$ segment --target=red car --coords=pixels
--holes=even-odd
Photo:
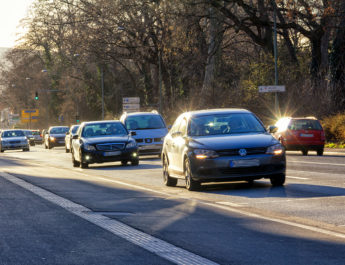
[[[325,140],[325,134],[323,129],[320,123],[317,119],[313,117],[293,118],[289,117],[280,119],[275,125],[275,129],[273,134],[275,138],[279,140],[286,149],[287,150],[301,150],[303,155],[308,155],[308,150],[313,150],[317,152],[317,155],[321,156],[323,155]]]

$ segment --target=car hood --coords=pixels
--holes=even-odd
[[[215,136],[199,137],[195,137],[188,139],[190,140],[189,145],[193,148],[203,148],[215,150],[233,149],[246,148],[254,148],[267,147],[275,144],[279,142],[268,133],[256,134],[258,133],[250,133],[246,134],[238,134]]]
[[[122,136],[114,136],[98,137],[82,138],[83,141],[88,144],[97,144],[101,143],[118,142],[128,142],[130,139],[130,137],[126,135]]]
[[[168,132],[169,131],[165,128],[161,128],[163,129],[156,129],[138,130],[129,130],[137,133],[136,134],[135,136],[133,136],[134,139],[151,138],[160,138],[165,137]]]
[[[1,140],[6,142],[13,141],[21,141],[26,140],[28,139],[24,136],[19,136],[21,137],[14,137],[2,138]]]

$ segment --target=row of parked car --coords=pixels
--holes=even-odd
[[[312,117],[294,118],[284,118],[266,129],[264,125],[257,116],[248,110],[238,109],[216,109],[187,112],[180,115],[169,129],[161,115],[156,112],[125,113],[117,120],[84,122],[80,125],[51,127],[43,134],[43,143],[46,149],[50,149],[56,146],[65,146],[66,152],[71,152],[72,163],[74,167],[88,168],[88,164],[119,161],[125,166],[129,162],[133,165],[139,165],[139,156],[146,155],[157,155],[162,158],[164,183],[168,186],[175,186],[178,179],[185,179],[187,190],[196,190],[201,187],[201,183],[238,180],[242,180],[252,183],[255,179],[269,178],[273,186],[284,185],[286,164],[285,150],[301,150],[303,155],[307,155],[309,150],[315,150],[318,155],[323,155],[325,136],[321,125],[317,119]]]

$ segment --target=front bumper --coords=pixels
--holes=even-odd
[[[264,178],[280,174],[285,174],[286,168],[286,159],[285,154],[277,156],[266,154],[246,156],[247,157],[233,156],[225,156],[212,159],[206,159],[202,160],[196,159],[192,153],[189,157],[194,180],[202,182],[236,181],[239,180],[252,180]],[[250,165],[247,166],[243,165],[238,165],[234,166],[234,164],[239,164],[239,159]]]
[[[125,160],[130,161],[137,160],[138,158],[138,149],[136,148],[128,148],[130,149],[121,150],[120,153],[114,152],[99,151],[97,150],[91,151],[83,149],[82,154],[82,161],[90,164],[95,163],[113,162]]]
[[[2,145],[1,148],[3,150],[16,150],[25,149],[29,149],[29,144],[18,144],[14,145]]]
[[[163,144],[161,143],[159,144],[146,144],[138,145],[139,155],[157,155],[161,154],[162,150],[162,148]]]

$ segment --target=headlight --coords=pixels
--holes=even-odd
[[[86,144],[84,144],[83,147],[85,150],[91,151],[95,151],[96,149],[94,146]]]
[[[129,142],[126,146],[126,149],[131,148],[133,148],[137,146],[136,142],[134,141]]]
[[[23,142],[21,143],[27,144],[28,142],[28,140],[26,139],[21,141]]]
[[[280,144],[276,144],[267,148],[266,154],[281,155],[284,151],[284,149],[282,145]]]
[[[53,141],[57,140],[56,139],[55,137],[50,136],[50,140]]]
[[[1,144],[4,145],[8,145],[8,142],[6,141],[2,141]]]
[[[194,153],[196,158],[198,159],[215,158],[219,156],[216,152],[212,150],[202,149],[196,149],[192,152]]]

